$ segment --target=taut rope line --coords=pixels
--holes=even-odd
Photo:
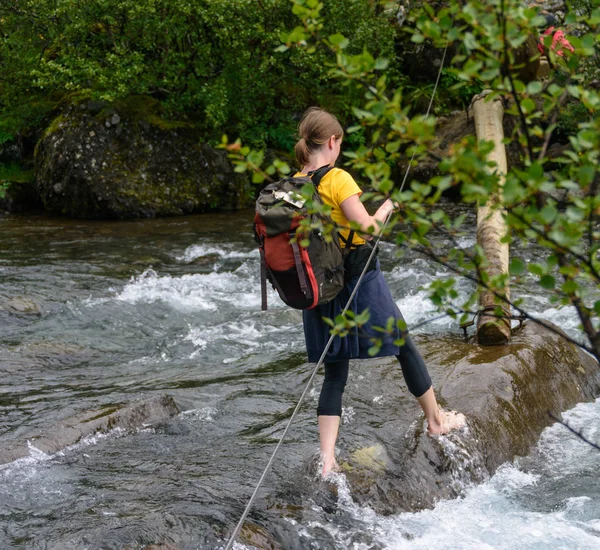
[[[231,550],[231,549],[252,506],[260,488],[269,471],[274,459],[286,436],[292,423],[295,418],[306,395],[319,369],[322,365],[325,357],[335,337],[332,333],[320,358],[312,372],[310,377],[284,430],[255,488],[241,517],[224,550]],[[382,235],[392,215],[393,211],[388,214],[388,215],[380,230],[373,248],[355,286],[341,315],[345,314],[357,292],[361,282],[373,258]],[[429,115],[440,79],[445,60],[448,45],[445,46],[443,53],[441,63],[427,111],[425,117],[427,119]],[[406,170],[400,189],[401,192],[407,180],[411,165],[416,155],[416,147]]]

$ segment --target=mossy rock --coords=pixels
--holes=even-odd
[[[390,460],[384,447],[380,444],[376,444],[368,447],[362,447],[352,452],[351,456],[348,462],[341,465],[343,470],[350,470],[361,469],[370,471],[374,473],[382,473],[390,466]]]
[[[216,210],[231,210],[248,206],[251,200],[251,188],[247,176],[235,172],[225,153],[201,142],[192,125],[184,121],[170,121],[164,118],[151,98],[133,97],[111,105],[100,102],[90,102],[71,106],[58,115],[45,131],[36,148],[35,159],[35,176],[40,197],[47,211],[77,218],[131,218],[175,215]]]

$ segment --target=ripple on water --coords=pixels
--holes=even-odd
[[[239,310],[248,310],[257,311],[260,307],[260,294],[256,291],[259,286],[258,278],[250,276],[248,266],[244,264],[233,272],[212,272],[205,274],[188,274],[178,277],[174,277],[170,275],[159,275],[154,269],[147,269],[141,274],[132,278],[121,291],[117,291],[116,300],[133,304],[140,303],[152,303],[160,301],[165,303],[176,309],[187,311],[216,311],[224,303],[234,306]],[[275,292],[269,290],[269,300],[273,307],[284,307]]]
[[[187,248],[182,255],[176,255],[175,259],[183,263],[190,263],[200,258],[208,256],[215,256],[226,259],[238,259],[259,258],[259,253],[257,249],[253,249],[248,251],[239,251],[233,244],[226,246],[216,246],[201,244],[199,245],[195,244]]]

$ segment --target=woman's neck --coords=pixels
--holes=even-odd
[[[304,166],[303,166],[301,170],[303,174],[307,174],[309,172],[317,170],[322,167],[326,165],[331,165],[334,163],[329,162],[324,159],[316,159],[312,160]]]

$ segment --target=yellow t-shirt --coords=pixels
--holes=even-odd
[[[353,195],[361,195],[362,191],[351,175],[343,169],[337,168],[332,168],[321,180],[318,187],[319,193],[324,203],[332,207],[332,210],[330,215],[334,223],[339,227],[349,227],[349,222],[345,216],[340,206],[342,202]],[[353,245],[363,245],[366,241],[355,232],[353,238]],[[351,229],[341,229],[339,232],[344,239],[347,239]],[[300,173],[296,175],[306,175]]]

